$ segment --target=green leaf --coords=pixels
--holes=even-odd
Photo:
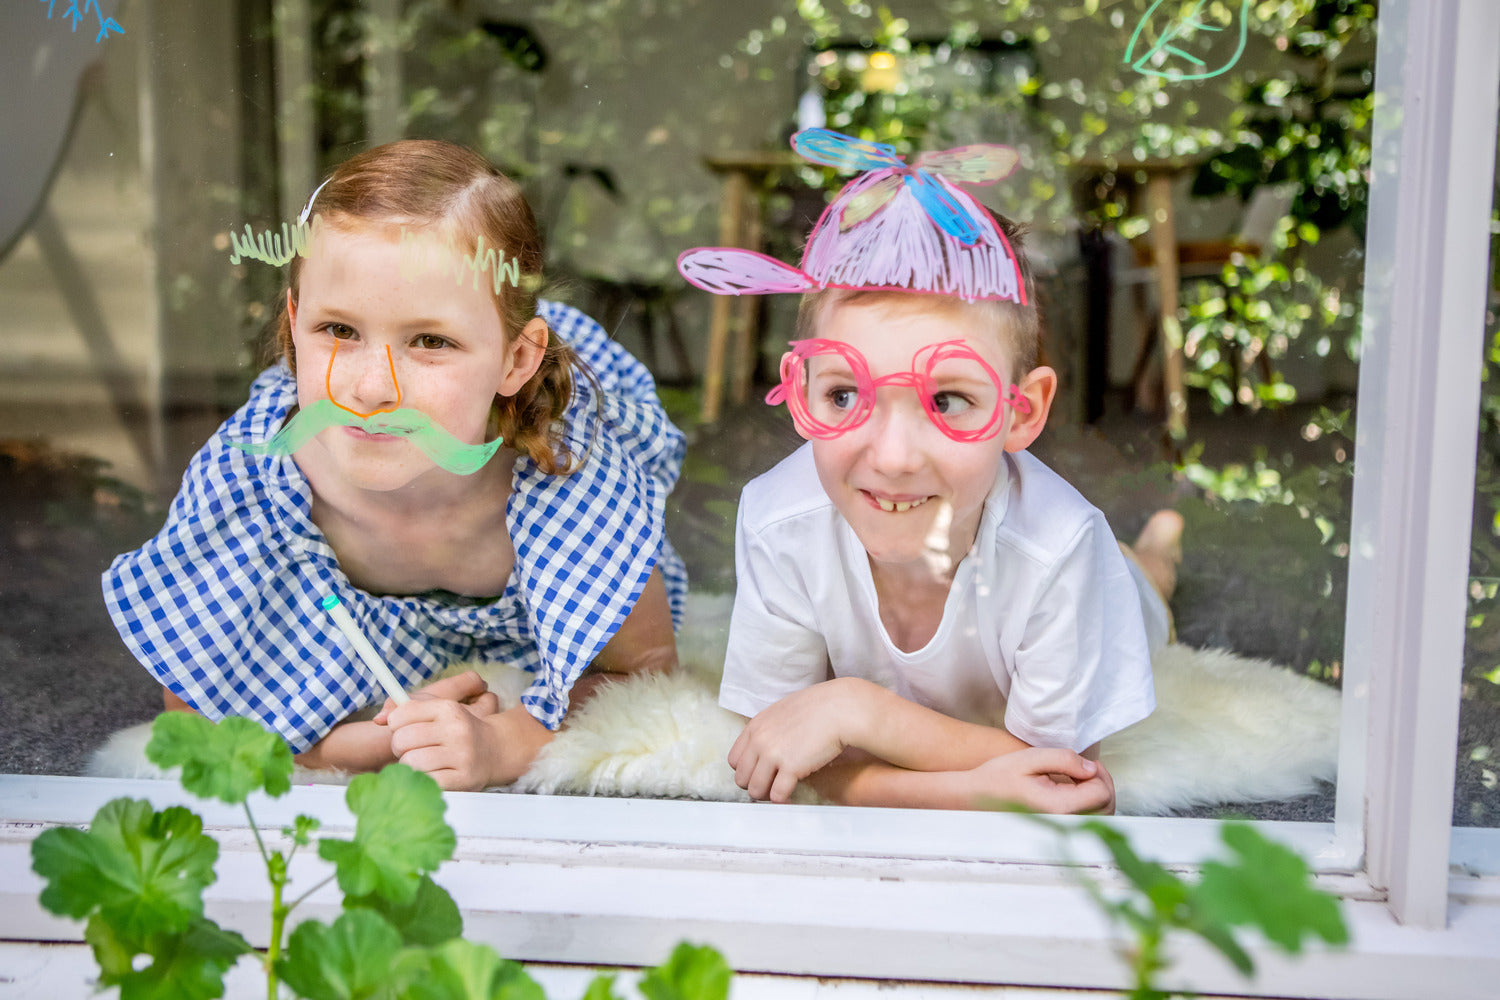
[[[162,768],[181,766],[181,783],[189,792],[201,798],[215,798],[233,805],[243,802],[251,792],[263,790],[274,798],[288,792],[293,765],[292,754],[283,741],[250,719],[229,716],[216,725],[199,714],[184,712],[166,712],[158,717],[152,727],[152,737],[146,748],[147,758]]]
[[[294,841],[297,846],[306,846],[311,843],[311,835],[321,827],[321,821],[308,815],[298,815],[295,819],[293,827],[282,827],[282,835]]]
[[[1295,852],[1262,836],[1255,829],[1242,823],[1225,823],[1221,837],[1238,857],[1234,863],[1212,862],[1204,863],[1201,880],[1194,893],[1194,906],[1206,923],[1255,926],[1270,940],[1292,955],[1300,952],[1303,935],[1316,935],[1331,944],[1343,945],[1349,937],[1336,899],[1312,885],[1308,867]]]
[[[407,945],[432,946],[460,936],[463,928],[462,918],[458,908],[449,894],[424,874],[420,879],[415,896],[408,903],[396,903],[376,894],[357,897],[349,896],[344,899],[344,909],[365,908],[381,914],[400,934]]]
[[[615,989],[616,975],[602,973],[595,976],[590,982],[583,995],[581,1000],[623,1000]]]
[[[205,918],[196,919],[184,933],[149,933],[139,936],[121,936],[102,916],[96,915],[89,920],[85,934],[100,968],[100,986],[120,986],[120,1000],[212,1000],[223,995],[225,975],[241,956],[254,950],[239,934],[224,930]],[[147,956],[150,962],[136,966],[139,956]]]
[[[367,908],[345,912],[330,926],[314,921],[303,921],[291,934],[284,957],[277,961],[276,970],[286,984],[307,1000],[353,1000],[394,996],[392,971],[401,952],[401,935],[380,916]]]
[[[1125,836],[1104,823],[1097,821],[1089,821],[1079,825],[1082,830],[1092,833],[1103,843],[1123,875],[1151,901],[1157,913],[1167,917],[1173,917],[1188,900],[1189,890],[1182,880],[1158,863],[1140,858],[1136,853]]]
[[[439,786],[430,777],[401,764],[391,764],[377,774],[357,776],[350,784],[345,800],[358,818],[353,842],[326,837],[318,843],[320,856],[335,864],[338,882],[345,894],[362,897],[377,894],[397,903],[409,903],[417,893],[421,874],[431,872],[450,857],[456,845],[454,834],[442,819],[445,806]]]
[[[732,971],[721,954],[711,947],[694,945],[688,942],[680,942],[665,963],[646,972],[639,984],[639,991],[650,1000],[727,1000]]]
[[[491,947],[456,938],[404,962],[399,978],[404,984],[399,994],[402,1000],[546,1000],[543,990],[519,964],[501,958]]]
[[[218,842],[202,833],[201,819],[184,807],[172,807],[158,813],[146,801],[121,798],[106,803],[95,816],[88,831],[61,827],[43,832],[32,843],[33,870],[49,882],[39,897],[43,906],[57,915],[81,919],[98,912],[121,934],[134,937],[151,932],[171,933],[183,931],[202,914],[202,890],[216,879],[213,870],[218,854]]]

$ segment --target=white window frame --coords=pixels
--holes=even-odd
[[[1382,96],[1368,236],[1366,331],[1360,380],[1338,809],[1333,824],[1262,823],[1261,828],[1309,856],[1323,885],[1343,896],[1355,943],[1347,953],[1316,951],[1294,963],[1256,947],[1260,976],[1247,984],[1213,954],[1187,941],[1176,948],[1173,977],[1205,992],[1328,997],[1489,996],[1500,974],[1500,877],[1449,873],[1449,858],[1472,870],[1500,870],[1500,831],[1450,829],[1476,435],[1490,197],[1500,74],[1500,6],[1489,0],[1386,0],[1381,11],[1377,89]],[[460,835],[458,855],[439,875],[466,912],[467,933],[523,960],[627,965],[657,961],[682,937],[714,943],[741,970],[787,974],[1115,988],[1125,982],[1117,942],[1061,860],[1052,837],[1020,817],[996,814],[453,794],[448,815]],[[262,944],[270,906],[253,840],[237,812],[189,800],[171,783],[3,775],[0,779],[0,941],[79,941],[82,928],[41,911],[29,843],[47,825],[85,823],[105,800],[122,794],[194,805],[222,837],[219,882],[209,890],[210,913]],[[1122,818],[1115,823],[1153,857],[1188,865],[1215,851],[1217,824],[1197,820]],[[350,827],[340,788],[306,787],[255,807],[258,823],[274,832],[300,811],[319,815],[330,832]],[[329,891],[309,903],[308,914],[331,917],[337,900]],[[322,862],[300,855],[294,877],[308,885]],[[1094,876],[1113,877],[1094,855]]]

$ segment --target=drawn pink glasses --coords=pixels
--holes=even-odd
[[[961,339],[925,346],[914,355],[911,370],[872,379],[866,358],[849,343],[824,339],[793,341],[781,367],[781,382],[765,397],[768,404],[786,403],[800,431],[811,437],[830,439],[863,425],[875,409],[879,387],[906,385],[916,391],[931,422],[949,438],[959,442],[980,441],[1000,433],[1007,406],[1028,414],[1031,406],[1015,384],[1002,387],[1000,378],[992,367]]]

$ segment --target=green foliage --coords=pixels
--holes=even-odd
[[[377,893],[362,896],[346,895],[344,902],[346,910],[361,908],[377,913],[396,929],[405,944],[423,946],[435,945],[462,935],[462,918],[457,906],[449,894],[426,875],[421,875],[414,895],[408,902],[397,902]]]
[[[392,971],[402,944],[400,934],[374,911],[356,908],[344,913],[330,927],[315,921],[302,922],[291,934],[286,957],[276,963],[276,970],[285,984],[308,1000],[363,1000],[392,996]]]
[[[290,750],[279,740],[267,740],[265,730],[253,720],[230,716],[217,725],[197,713],[175,712],[163,715],[153,727],[152,737],[146,748],[147,758],[162,768],[182,767],[181,781],[185,789],[197,797],[216,799],[232,805],[243,801],[251,792],[263,791],[272,797],[279,797],[289,791],[293,762]]]
[[[231,719],[217,725],[189,713],[164,713],[154,724],[147,755],[161,767],[180,767],[184,786],[195,795],[243,805],[266,868],[272,896],[270,946],[258,957],[267,974],[267,997],[279,997],[281,985],[310,1000],[547,1000],[541,988],[520,965],[503,959],[490,947],[461,940],[462,918],[452,897],[429,877],[452,854],[457,840],[445,822],[442,792],[430,777],[398,764],[351,781],[346,800],[357,821],[352,840],[322,839],[318,854],[335,865],[335,873],[290,903],[284,902],[293,854],[311,844],[319,822],[304,815],[280,831],[291,846],[286,852],[266,848],[246,800],[254,792],[282,795],[288,788],[292,759],[279,738],[247,720]],[[46,882],[39,900],[50,913],[87,921],[84,936],[99,965],[101,986],[119,987],[122,1000],[211,1000],[224,994],[224,977],[242,956],[256,953],[242,936],[203,916],[203,890],[214,881],[219,844],[202,832],[201,818],[182,806],[155,811],[147,801],[119,798],[100,808],[88,830],[61,828],[44,831],[32,844],[33,868]],[[642,988],[650,1000],[727,1000],[729,969],[715,950],[683,944],[662,968],[648,971]],[[331,925],[307,919],[286,935],[289,917],[302,900],[336,877],[345,892],[344,911]],[[618,1000],[611,975],[592,980],[583,1000]]]
[[[136,940],[154,931],[177,933],[186,930],[202,913],[202,890],[216,879],[212,868],[218,857],[218,843],[202,833],[201,820],[188,809],[176,806],[157,813],[147,801],[121,798],[110,801],[97,812],[87,832],[67,827],[46,831],[32,842],[33,869],[49,882],[39,900],[49,911],[79,920],[97,914],[117,931],[123,940]]]
[[[432,872],[451,855],[457,841],[442,817],[445,807],[440,788],[427,776],[397,763],[376,774],[360,775],[349,784],[347,800],[358,818],[354,840],[324,839],[319,844],[319,856],[335,864],[340,887],[347,894],[358,896],[379,895],[401,904],[415,898],[422,874]]]
[[[122,935],[120,928],[97,914],[90,918],[84,935],[100,967],[100,986],[119,986],[122,1000],[205,1000],[223,995],[223,977],[241,956],[253,950],[239,934],[224,930],[208,919],[197,918],[182,932],[157,931],[129,937]],[[136,966],[140,957],[149,957],[149,965]]]
[[[666,963],[648,972],[640,981],[640,991],[650,1000],[727,1000],[732,972],[722,956],[712,948],[682,942],[676,947]]]
[[[1254,975],[1254,961],[1237,936],[1242,929],[1254,930],[1286,954],[1300,954],[1305,939],[1320,939],[1332,947],[1346,944],[1349,936],[1336,899],[1313,885],[1309,868],[1295,852],[1264,837],[1254,826],[1229,821],[1221,825],[1221,837],[1231,853],[1230,859],[1206,861],[1195,884],[1158,863],[1139,856],[1125,836],[1105,822],[1093,819],[1073,826],[1037,816],[1031,817],[1065,838],[1094,837],[1104,846],[1129,887],[1124,894],[1113,894],[1087,878],[1082,883],[1107,917],[1133,934],[1134,947],[1127,952],[1134,980],[1129,997],[1133,1000],[1156,1000],[1178,994],[1163,991],[1156,982],[1168,965],[1161,950],[1171,932],[1193,934],[1208,943],[1246,977]]]
[[[462,940],[454,940],[409,959],[402,970],[402,975],[410,984],[403,995],[413,1000],[546,1000],[541,988],[519,964],[503,959],[489,947]]]

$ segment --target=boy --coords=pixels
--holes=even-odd
[[[782,382],[767,401],[785,401],[808,444],[744,490],[737,529],[737,595],[720,698],[722,706],[752,718],[729,754],[738,781],[753,797],[785,802],[802,779],[835,803],[967,808],[993,797],[1052,812],[1111,811],[1114,795],[1108,772],[1096,761],[1099,740],[1147,716],[1154,707],[1149,652],[1165,642],[1181,518],[1163,511],[1142,534],[1139,566],[1123,557],[1100,513],[1025,450],[1042,431],[1057,385],[1054,371],[1036,365],[1039,327],[1023,260],[990,215],[942,175],[988,183],[1010,172],[1014,154],[1002,147],[968,147],[902,164],[888,148],[816,130],[793,139],[800,152],[819,163],[875,169],[848,185],[818,221],[799,270],[733,249],[689,251],[678,263],[688,280],[716,292],[805,291],[797,340],[782,361]]]

